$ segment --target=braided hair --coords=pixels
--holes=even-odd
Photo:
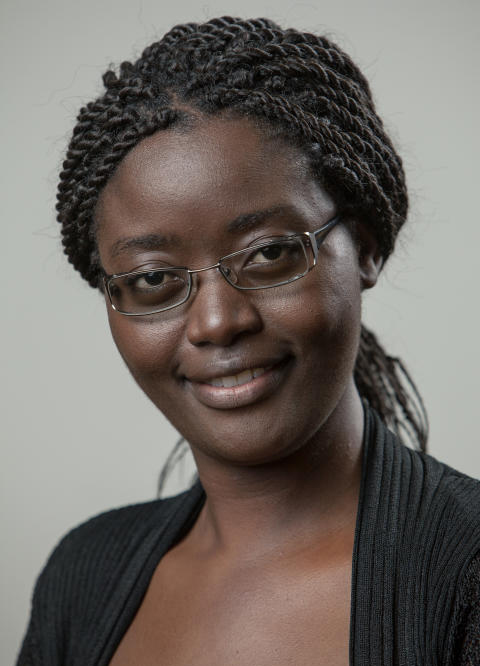
[[[375,236],[385,262],[393,249],[396,237],[407,216],[408,200],[402,164],[376,113],[368,83],[350,57],[327,38],[280,27],[268,19],[244,20],[225,16],[201,24],[191,23],[176,26],[160,40],[147,47],[135,63],[123,62],[117,71],[108,70],[103,77],[105,93],[80,110],[60,176],[57,197],[58,220],[62,227],[62,242],[69,261],[93,287],[101,287],[101,270],[95,238],[94,212],[101,191],[127,153],[144,138],[160,130],[183,124],[198,114],[212,115],[220,113],[246,117],[267,131],[302,149],[308,158],[312,173],[335,200],[340,214],[349,214],[368,225]],[[370,403],[397,434],[422,449],[426,449],[428,425],[422,400],[400,359],[387,355],[372,332],[362,327],[354,375],[359,394]]]

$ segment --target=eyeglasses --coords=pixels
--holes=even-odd
[[[337,216],[315,231],[280,237],[273,237],[222,257],[217,263],[203,268],[192,270],[185,267],[164,267],[141,271],[136,271],[104,276],[104,285],[113,309],[124,315],[133,316],[156,314],[176,307],[186,302],[192,291],[192,275],[216,268],[231,286],[240,290],[252,290],[272,288],[290,283],[303,277],[317,264],[319,247],[331,230],[341,219]]]

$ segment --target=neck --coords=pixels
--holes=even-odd
[[[257,557],[279,547],[288,548],[288,544],[305,544],[311,540],[327,539],[344,529],[351,530],[356,518],[361,472],[361,454],[363,435],[363,410],[357,391],[353,387],[309,442],[284,459],[256,466],[239,466],[207,457],[198,451],[194,452],[200,479],[205,490],[207,498],[195,527],[195,532],[200,541],[199,547],[211,552],[227,551]]]

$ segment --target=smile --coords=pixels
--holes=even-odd
[[[208,407],[216,409],[231,409],[245,406],[262,401],[275,393],[285,379],[290,370],[292,358],[288,357],[274,364],[245,369],[235,374],[194,380],[186,378],[186,385],[198,402]]]

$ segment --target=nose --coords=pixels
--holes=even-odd
[[[250,292],[236,289],[229,284],[216,269],[202,273],[197,273],[194,277],[196,281],[195,289],[187,315],[187,337],[191,344],[196,346],[210,344],[225,346],[231,345],[241,335],[259,332],[263,326],[262,320]]]

